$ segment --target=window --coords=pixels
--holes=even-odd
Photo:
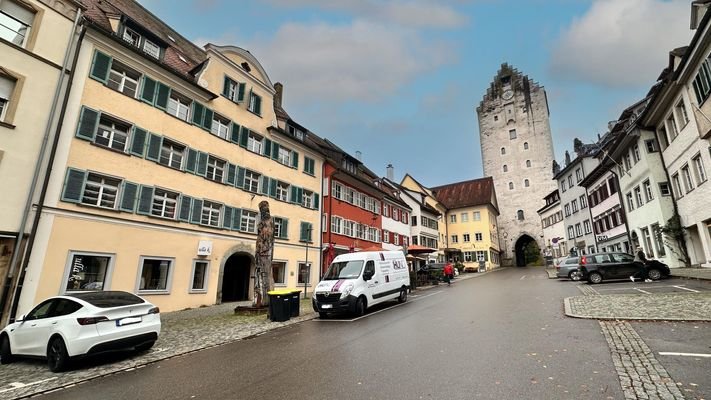
[[[515,139],[517,138],[517,134],[515,129],[511,129],[513,130],[509,130],[509,136],[511,140]]]
[[[308,174],[313,175],[315,174],[315,160],[308,157],[304,157],[304,172]]]
[[[274,261],[272,264],[272,277],[275,285],[286,285],[286,262],[282,262]]]
[[[207,292],[207,280],[209,263],[206,261],[198,260],[194,260],[193,263],[191,285],[191,292]]]
[[[454,215],[450,215],[450,222],[452,223],[456,223],[457,221],[456,214],[452,214]]]
[[[261,97],[256,94],[255,93],[250,91],[250,96],[248,108],[249,111],[254,113],[258,115],[261,115]]]
[[[501,151],[501,155],[505,155],[506,154],[506,150],[503,146],[500,151]]]
[[[652,233],[654,237],[655,245],[657,252],[657,257],[663,257],[666,255],[665,250],[663,239],[663,234],[658,223],[652,224]]]
[[[707,180],[705,170],[702,159],[700,154],[697,154],[692,160],[693,165],[694,169],[694,174],[696,179],[697,185],[699,185]]]
[[[583,235],[582,230],[581,224],[579,223],[578,222],[575,226],[576,237],[579,237]]]
[[[255,172],[249,170],[245,170],[244,185],[244,190],[255,193],[257,193],[259,188],[259,181],[261,175]]]
[[[528,142],[524,142],[523,146],[524,150],[528,150],[529,149],[529,145]]]
[[[577,183],[581,182],[583,178],[582,170],[581,168],[577,168],[575,172],[576,178]]]
[[[574,239],[575,237],[574,231],[574,227],[572,226],[568,226],[568,239]]]
[[[709,61],[707,58],[701,65],[699,70],[693,82],[693,86],[697,101],[699,105],[703,104],[709,95],[711,91],[711,69],[709,66]]]
[[[480,221],[481,219],[481,215],[479,211],[474,211],[473,214],[473,220],[476,221]]]
[[[249,131],[249,133],[247,145],[247,149],[251,151],[256,153],[261,154],[262,150],[262,146],[263,138],[255,133],[251,131]]]
[[[303,190],[302,205],[307,208],[314,208],[314,193],[310,191],[307,190]]]
[[[334,197],[338,199],[342,199],[342,186],[336,182],[334,181],[333,180],[332,194]]]
[[[18,46],[25,47],[35,15],[34,12],[12,1],[0,1],[0,38],[4,39]]]
[[[638,186],[634,188],[634,194],[636,201],[636,203],[637,207],[641,207],[644,203],[642,196],[640,187]]]
[[[475,233],[475,241],[479,242],[482,241],[483,241],[483,234],[481,233]]]
[[[641,230],[646,250],[647,254],[652,252],[652,243],[650,233],[648,228],[644,226]]]
[[[676,172],[672,177],[673,187],[675,198],[677,199],[682,197],[684,192],[683,193],[682,189],[678,172],[677,174]]]
[[[672,142],[678,135],[678,130],[674,116],[673,114],[674,113],[670,114],[666,120],[666,127],[671,137],[670,138]]]
[[[653,192],[650,181],[649,180],[645,180],[642,185],[643,185],[644,190],[645,194],[646,202],[648,202],[654,199]]]
[[[629,152],[626,152],[624,156],[624,164],[625,170],[629,171],[630,170],[632,166],[631,159]]]
[[[278,161],[283,164],[286,165],[291,165],[291,150],[288,149],[280,146],[278,150]]]
[[[15,87],[15,81],[5,76],[0,75],[0,121],[4,121],[9,105],[10,99]],[[2,15],[0,12],[0,16]]]
[[[571,215],[570,204],[565,204],[564,207],[565,215],[566,217]]]
[[[470,241],[470,234],[466,233],[464,234],[463,235],[463,242],[465,243],[469,243]]]
[[[122,180],[92,173],[88,173],[81,202],[81,203],[89,205],[102,207],[112,209],[116,208],[118,189]]]
[[[468,215],[470,214],[466,213],[461,213],[460,218],[461,216],[461,221],[462,223],[467,222],[468,222]]]
[[[240,230],[246,232],[256,233],[256,229],[257,213],[253,211],[246,210],[242,210],[240,222]]]
[[[647,150],[648,153],[653,153],[658,151],[658,149],[656,141],[653,139],[648,139],[650,140],[645,140],[645,146]]]
[[[174,219],[176,216],[176,212],[177,202],[179,195],[178,193],[156,188],[153,190],[153,196],[151,210],[151,215],[166,218]]]
[[[684,186],[686,193],[688,193],[694,189],[694,184],[689,167],[688,165],[683,165],[681,169],[684,185]]]
[[[513,182],[509,182],[509,190],[513,190],[514,189],[514,185]]]
[[[584,220],[583,223],[585,233],[588,234],[592,233],[592,230],[591,225],[589,220]]]
[[[302,285],[310,285],[310,277],[311,263],[304,263],[300,262],[298,266],[298,280],[297,284]]]
[[[659,183],[659,186],[660,192],[662,196],[670,196],[671,194],[671,189],[668,182],[661,182],[663,183]]]
[[[340,217],[336,216],[332,216],[331,219],[331,232],[339,234],[343,233],[342,232],[342,225],[343,219]]]
[[[508,168],[506,164],[504,164],[503,167],[503,172],[508,172]]]
[[[522,220],[526,219],[524,217],[524,211],[522,210],[518,210],[517,213],[517,220]]]
[[[223,179],[226,162],[223,160],[214,157],[210,155],[208,156],[206,173],[206,178],[215,182],[222,183]],[[247,183],[246,176],[248,171],[246,171],[245,176],[245,188]]]
[[[283,201],[288,201],[288,194],[290,185],[286,183],[279,181],[278,181],[276,185],[276,193],[275,195],[276,199]]]
[[[71,252],[69,260],[68,271],[64,287],[65,292],[80,290],[102,290],[108,287],[108,281],[113,263],[113,256],[109,255],[86,253],[75,253]]]
[[[123,40],[136,47],[140,46],[141,35],[129,28],[125,28],[124,31],[123,36]]]
[[[125,151],[129,133],[130,125],[127,124],[102,115],[100,119],[97,133],[95,137],[95,143],[121,152]]]
[[[230,121],[214,113],[211,128],[211,133],[214,135],[227,140],[229,136],[229,131]]]
[[[452,235],[451,238],[451,242],[454,244],[458,243],[458,235]]]
[[[587,208],[586,196],[584,195],[582,195],[579,197],[580,207],[581,210]]]
[[[572,174],[568,176],[568,185],[571,189],[574,185],[573,184],[573,179]]]
[[[566,183],[565,179],[562,179],[560,182],[560,184],[562,192],[565,192],[566,190]]]
[[[682,128],[689,122],[689,118],[684,104],[683,98],[678,101],[675,107],[675,112],[678,123],[678,126]]]
[[[139,279],[138,291],[168,291],[168,285],[171,277],[173,260],[171,259],[149,258],[142,258]]]
[[[220,216],[221,212],[222,206],[221,204],[205,200],[203,202],[201,214],[201,224],[214,227],[219,227]]]
[[[161,58],[160,57],[160,48],[158,45],[147,39],[144,39],[143,47],[143,51],[147,54],[157,59]]]
[[[185,151],[185,146],[178,144],[164,138],[162,142],[161,151],[159,159],[159,163],[166,166],[180,170],[182,166],[182,162],[184,157]]]
[[[300,129],[291,125],[287,125],[287,130],[289,134],[296,138],[300,140],[304,140],[304,132]]]
[[[634,144],[632,152],[634,164],[638,163],[640,160],[641,159],[639,146],[638,144]]]
[[[234,102],[241,102],[244,100],[244,96],[245,84],[236,82],[225,76],[225,81],[222,94],[229,99]]]
[[[578,206],[577,199],[575,199],[571,201],[571,202],[572,213],[576,213],[580,210],[578,210]]]
[[[312,234],[313,228],[311,223],[301,222],[300,229],[300,242],[312,242]],[[359,238],[364,238],[363,230],[363,226],[360,224],[356,224],[356,236]]]
[[[524,182],[524,187],[528,187],[530,186],[530,182],[529,179],[525,179]]]
[[[136,96],[138,86],[138,82],[140,78],[140,73],[136,72],[117,61],[113,60],[111,64],[111,70],[110,70],[107,82],[107,86],[130,97],[135,98]]]
[[[288,238],[288,220],[283,218],[275,217],[273,218],[274,224],[274,232],[273,230],[274,237],[284,239]],[[324,233],[326,229],[326,225],[324,223]],[[326,215],[324,213],[324,218]]]
[[[171,89],[171,92],[166,109],[166,112],[184,121],[189,121],[191,100]]]
[[[532,166],[531,162],[530,160],[526,160],[526,167],[529,168]]]
[[[667,131],[664,125],[663,125],[659,127],[658,132],[658,137],[660,138],[662,147],[665,149],[669,146],[669,139],[667,133]]]

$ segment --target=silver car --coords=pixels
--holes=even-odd
[[[569,256],[561,260],[560,262],[556,267],[556,274],[558,278],[565,278],[569,279],[573,281],[580,281],[580,272],[578,271],[579,263],[579,257]]]

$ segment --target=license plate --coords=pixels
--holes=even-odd
[[[331,304],[324,304],[320,307],[324,309],[328,309],[332,308],[332,305]]]
[[[116,321],[116,325],[118,326],[122,326],[136,323],[140,323],[142,321],[142,317],[138,316],[139,317],[129,317],[121,319]]]

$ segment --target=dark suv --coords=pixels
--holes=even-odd
[[[642,280],[646,278],[653,280],[657,280],[670,275],[670,271],[667,265],[655,260],[651,260],[646,263],[647,272],[646,276],[640,275],[644,267],[643,263],[635,260],[634,256],[624,253],[618,253],[597,253],[581,256],[579,270],[582,278],[590,283],[599,283],[604,280],[625,279],[629,279],[630,275]]]

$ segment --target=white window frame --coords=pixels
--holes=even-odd
[[[258,115],[255,110],[256,106],[256,100],[257,98],[261,99],[261,96],[260,96],[253,92],[250,92],[250,95],[248,107],[248,111],[249,111]]]
[[[698,153],[692,158],[692,162],[694,171],[694,175],[696,179],[696,184],[697,186],[705,182],[707,178],[702,158],[700,153]]]
[[[651,202],[654,198],[654,196],[650,180],[646,179],[642,184],[645,194],[646,202]]]
[[[173,90],[171,90],[166,107],[166,112],[171,115],[179,119],[184,121],[189,122],[191,116],[190,109],[192,101],[186,97]]]
[[[247,144],[247,149],[255,153],[260,154],[262,150],[263,144],[263,137],[251,131],[249,132]]]
[[[209,274],[210,266],[210,261],[206,259],[194,259],[192,265],[192,270],[191,274],[190,283],[189,293],[207,293],[208,291]],[[205,269],[203,281],[203,289],[198,289],[194,288],[195,275],[197,268],[196,268],[198,263],[206,264]]]
[[[112,149],[121,152],[125,152],[128,146],[130,135],[131,125],[108,116],[102,115],[99,121],[96,135],[94,139],[94,143],[100,146]],[[123,144],[121,147],[121,141],[116,139],[123,139]],[[100,141],[106,139],[106,144]],[[125,130],[120,129],[125,127]]]
[[[116,253],[107,253],[83,251],[69,251],[65,265],[60,292],[62,294],[74,292],[75,290],[67,290],[68,279],[74,274],[80,273],[82,271],[73,271],[73,265],[74,257],[77,256],[105,257],[109,258],[104,276],[105,277],[101,290],[109,290],[111,287],[111,280],[116,257]],[[87,290],[85,289],[79,288],[78,290]]]
[[[287,202],[288,200],[290,184],[284,182],[278,181],[276,185],[276,189],[275,198],[278,200]]]
[[[213,227],[219,227],[222,213],[223,205],[219,203],[211,201],[204,200],[202,204],[200,223],[201,225]]]
[[[137,47],[139,47],[141,42],[142,35],[141,35],[132,29],[127,27],[125,27],[123,32],[122,39],[131,45]]]
[[[167,166],[176,169],[181,170],[183,161],[185,158],[185,154],[186,146],[170,140],[164,138],[162,142],[160,155],[159,158],[159,164]]]
[[[139,82],[141,74],[124,65],[124,64],[115,60],[111,64],[111,70],[110,68],[107,84],[108,87],[113,89],[135,99],[138,93]],[[117,87],[113,87],[111,83],[115,83]],[[130,74],[135,76],[135,78],[128,75]]]
[[[227,164],[227,162],[211,155],[209,155],[207,160],[206,173],[205,177],[209,180],[220,183],[224,182],[225,176],[225,171]],[[246,171],[245,173],[245,179],[246,177]]]
[[[684,164],[681,168],[681,172],[683,180],[685,192],[688,193],[695,189],[695,187],[693,179],[690,168],[688,164]]]
[[[159,46],[155,43],[145,38],[144,39],[142,47],[143,52],[150,56],[155,58],[156,59],[160,59],[160,46]]]
[[[256,233],[257,223],[257,213],[253,211],[247,210],[242,210],[240,218],[240,231],[247,232]]]
[[[292,151],[289,149],[280,146],[278,150],[278,162],[279,162],[284,165],[290,166],[291,165],[291,161]]]
[[[81,204],[102,208],[115,210],[119,203],[120,188],[122,183],[122,179],[97,173],[89,172],[86,179],[82,192]],[[90,184],[96,189],[96,202],[88,202],[84,200],[87,199],[87,189]],[[113,203],[111,207],[101,205],[105,196],[114,196]],[[107,182],[107,180],[112,180],[118,183],[114,186]],[[99,178],[99,181],[90,181],[91,176]],[[109,189],[113,189],[113,193],[110,193]]]
[[[4,38],[8,41],[23,48],[25,47],[32,30],[32,26],[35,21],[36,16],[36,12],[33,11],[21,6],[16,2],[10,1],[11,7],[15,7],[19,13],[25,13],[25,15],[11,15],[6,8],[4,11],[0,9],[0,13],[13,22],[17,23],[20,26],[16,29],[4,25],[4,29],[15,34],[15,38]],[[19,42],[17,40],[18,36],[23,39]]]
[[[259,182],[261,177],[261,174],[255,172],[250,170],[245,170],[244,179],[244,184],[243,186],[244,190],[254,193],[258,193],[259,186]]]
[[[309,288],[312,284],[311,273],[312,275],[312,267],[313,265],[311,261],[307,262],[301,261],[299,261],[297,267],[296,273],[297,277],[297,286],[299,286],[303,287],[305,283]],[[309,279],[306,283],[301,280],[302,275],[300,273],[303,265],[307,269],[308,273],[306,275],[306,279]]]
[[[153,191],[153,197],[151,203],[151,216],[169,219],[176,219],[177,215],[178,200],[180,196],[179,193],[172,191],[159,188],[155,188]],[[172,206],[172,215],[169,214]]]
[[[211,133],[216,136],[226,140],[228,139],[230,128],[229,129],[230,121],[222,117],[215,113],[213,117],[211,128]]]
[[[278,267],[282,269],[281,278],[282,276],[282,281],[277,281],[275,278],[274,281],[275,286],[286,286],[287,284],[287,278],[288,262],[284,260],[273,260],[270,272],[272,275],[272,279],[273,277],[273,269],[275,268],[275,264],[279,264],[279,266]]]
[[[175,258],[169,257],[140,256],[137,271],[137,276],[134,293],[141,294],[165,294],[170,293],[175,266]],[[169,263],[165,289],[141,289],[141,284],[143,273],[144,264],[146,260],[168,261]]]

